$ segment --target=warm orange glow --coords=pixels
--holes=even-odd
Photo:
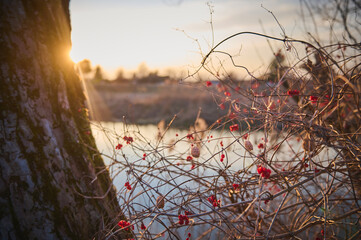
[[[78,62],[84,59],[89,59],[93,65],[101,65],[105,72],[115,72],[120,66],[124,69],[136,69],[141,62],[146,62],[151,69],[163,69],[171,67],[182,68],[185,72],[189,71],[189,66],[197,66],[202,62],[202,57],[210,49],[212,42],[212,29],[214,30],[215,43],[236,32],[248,30],[261,32],[259,20],[263,20],[263,26],[268,33],[272,32],[278,34],[281,30],[276,22],[266,20],[271,16],[257,3],[250,3],[245,4],[241,1],[222,1],[214,5],[215,11],[212,28],[209,23],[210,17],[210,11],[203,1],[182,1],[175,5],[165,4],[163,0],[156,4],[150,4],[146,1],[141,1],[137,4],[132,1],[115,1],[111,0],[97,1],[80,1],[70,1],[71,10],[72,36],[73,49],[70,54],[72,61]],[[247,67],[258,69],[262,61],[267,62],[274,57],[266,42],[261,38],[244,36],[236,39],[223,50],[238,52],[242,45],[242,50],[239,60],[241,64],[247,63]],[[296,0],[292,0],[277,11],[277,18],[287,30],[295,28],[293,18],[294,14],[289,14],[297,8]],[[281,4],[283,0],[274,0]],[[293,30],[291,37],[296,37]],[[256,54],[255,49],[263,54]],[[185,30],[186,34],[181,31],[175,29]],[[196,43],[194,39],[200,40]]]
[[[80,55],[72,48],[69,53],[69,55],[71,59],[74,63],[77,63],[84,59],[81,55]]]

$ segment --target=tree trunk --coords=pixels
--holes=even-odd
[[[68,54],[71,46],[70,35],[69,0],[1,0],[0,5],[0,112],[1,116],[0,125],[0,239],[91,239],[100,236],[114,227],[121,217],[115,190],[102,160],[97,151],[87,115],[84,109],[84,97],[80,81],[74,70]]]

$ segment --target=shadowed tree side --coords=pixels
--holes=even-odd
[[[79,79],[75,73],[68,55],[71,45],[70,35],[69,0],[54,0],[50,1],[36,0],[31,1],[11,0],[0,1],[0,29],[1,33],[0,44],[0,115],[0,239],[86,239],[97,238],[114,227],[121,217],[115,190],[95,145],[86,111],[83,108],[85,100]]]

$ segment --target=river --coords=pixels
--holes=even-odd
[[[232,132],[227,129],[204,130],[192,135],[193,139],[188,135],[190,131],[171,128],[159,131],[158,127],[154,125],[146,125],[140,126],[124,124],[120,122],[98,122],[92,121],[92,130],[98,149],[102,153],[105,163],[108,167],[114,184],[118,191],[118,199],[123,211],[130,221],[138,227],[137,232],[141,223],[149,226],[148,231],[152,234],[144,238],[154,238],[165,230],[165,226],[174,225],[178,220],[173,214],[179,214],[186,210],[207,211],[210,206],[205,202],[200,201],[192,203],[195,194],[199,194],[206,200],[208,196],[212,194],[209,190],[215,184],[229,181],[239,183],[239,179],[235,177],[239,171],[246,171],[250,175],[258,176],[255,163],[256,155],[263,153],[265,149],[256,147],[260,143],[272,146],[285,136],[278,134],[271,136],[265,136],[264,132],[254,132],[248,137],[254,148],[251,154],[243,148],[244,142],[243,136],[246,132],[236,131]],[[293,137],[286,140],[277,155],[268,154],[275,159],[288,159],[290,151],[298,153],[301,149],[301,143]],[[171,229],[177,236],[183,238],[188,231],[194,236],[199,236],[209,227],[201,225],[189,228],[185,227]],[[162,211],[156,209],[156,198],[160,195],[166,196],[165,213],[156,215]],[[187,161],[192,145],[200,148],[200,157]],[[217,239],[223,236],[222,232],[216,230],[208,239]],[[125,186],[126,181],[130,183],[132,190],[127,190]],[[128,145],[123,137],[132,138]],[[123,146],[119,149],[115,149],[118,144]],[[202,221],[207,221],[206,215]],[[282,168],[286,163],[277,167]],[[164,235],[169,239],[169,235]]]

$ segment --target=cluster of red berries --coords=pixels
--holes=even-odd
[[[225,91],[224,94],[225,96],[229,96],[230,98],[231,94],[231,93],[227,91]]]
[[[222,153],[220,161],[223,162],[225,157],[224,153],[223,155]]]
[[[140,226],[141,230],[145,230],[146,229],[146,225],[145,227],[144,223],[141,223],[141,228]]]
[[[142,161],[143,160],[145,160],[146,156],[147,156],[145,152],[143,155]]]
[[[115,149],[119,150],[124,146],[122,144],[118,144],[115,148]]]
[[[194,139],[194,138],[192,134],[187,134],[186,138],[187,136],[187,139],[192,140],[190,139]]]
[[[215,207],[220,206],[220,200],[217,201],[216,197],[213,195],[211,195],[207,200]]]
[[[133,142],[133,138],[131,137],[124,136],[123,139],[127,142],[125,143],[129,144]]]
[[[234,189],[235,189],[239,188],[239,184],[234,183],[233,185],[232,185]]]
[[[190,240],[191,234],[192,233],[188,233],[188,238],[187,236],[186,240]]]
[[[239,129],[239,125],[237,124],[232,125],[230,127],[230,131],[238,131]]]
[[[259,143],[258,146],[259,149],[264,148],[264,144],[263,143]]]
[[[130,233],[131,229],[129,227],[131,224],[128,222],[124,220],[122,220],[118,222],[118,227],[119,225],[122,229],[123,227],[125,231],[129,231]],[[131,227],[134,231],[134,226],[132,226]]]
[[[258,174],[261,174],[261,178],[262,177],[266,179],[268,179],[270,177],[271,171],[271,170],[261,166],[258,166],[257,170]]]
[[[180,214],[178,217],[179,221],[178,223],[181,225],[185,224],[186,225],[190,224],[189,223],[189,219],[186,213],[185,215]]]
[[[316,96],[310,96],[309,99],[310,100],[312,104],[316,104],[318,99],[318,97]]]
[[[188,161],[192,161],[193,159],[193,157],[191,156],[187,156],[186,160]]]
[[[129,190],[133,189],[132,188],[130,184],[128,183],[130,182],[126,182],[124,186]]]
[[[287,93],[289,96],[293,96],[298,95],[300,94],[299,90],[288,90]]]
[[[212,82],[211,81],[207,81],[206,84],[207,88],[208,87],[212,86]]]

